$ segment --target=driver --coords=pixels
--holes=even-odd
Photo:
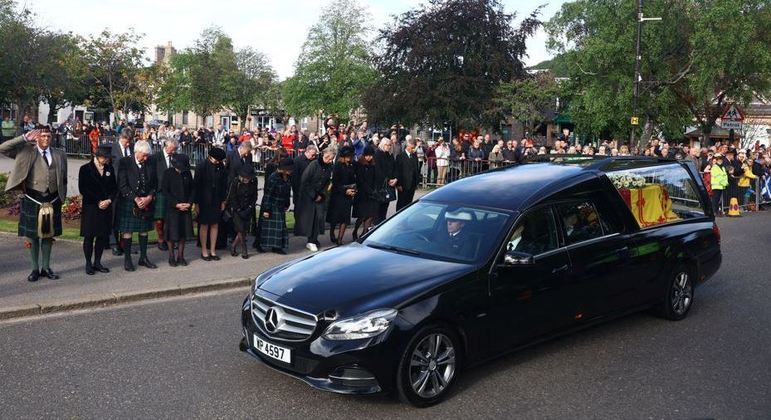
[[[448,211],[445,215],[447,226],[447,234],[443,240],[443,244],[448,253],[455,256],[462,256],[468,258],[473,257],[474,247],[474,242],[469,236],[468,232],[465,228],[467,223],[472,222],[472,216],[469,211],[459,210],[457,211]]]

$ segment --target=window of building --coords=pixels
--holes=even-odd
[[[183,111],[182,116],[182,124],[184,125],[188,125],[189,123],[189,115],[188,111]]]

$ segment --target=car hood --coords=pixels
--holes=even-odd
[[[448,281],[472,272],[476,269],[474,265],[429,259],[372,248],[358,243],[334,248],[301,260],[271,274],[257,287],[260,291],[270,293],[273,300],[285,305],[317,314],[326,311],[333,310],[344,316],[379,308],[394,307]]]

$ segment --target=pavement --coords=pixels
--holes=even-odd
[[[131,304],[0,322],[0,377],[5,379],[0,394],[3,418],[197,418],[444,419],[543,419],[610,419],[623,418],[688,419],[770,419],[771,347],[771,290],[768,286],[768,248],[771,243],[771,211],[733,219],[718,219],[722,233],[723,265],[717,275],[695,291],[694,306],[686,319],[673,323],[641,312],[512,354],[462,372],[456,387],[443,404],[418,410],[386,396],[357,397],[323,393],[266,367],[236,349],[240,334],[239,313],[245,290],[237,290],[139,302]]]

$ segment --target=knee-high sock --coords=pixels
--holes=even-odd
[[[148,235],[145,233],[144,235],[142,234],[139,235],[140,257],[141,258],[145,258],[147,255]]]
[[[122,247],[124,251],[124,262],[131,262],[131,258],[132,238],[123,238],[122,241]]]
[[[53,238],[41,239],[41,248],[42,258],[41,265],[44,270],[50,269],[50,260],[53,242]]]
[[[40,241],[37,239],[29,239],[31,244],[30,251],[30,258],[32,265],[32,270],[39,270],[39,263],[38,263],[40,248]]]
[[[95,242],[93,263],[96,265],[101,265],[101,260],[102,254],[104,250],[109,244],[109,239],[106,235],[101,237],[97,237]]]
[[[92,262],[92,257],[94,249],[94,237],[90,236],[85,236],[83,242],[83,250],[87,266],[91,266]]]

